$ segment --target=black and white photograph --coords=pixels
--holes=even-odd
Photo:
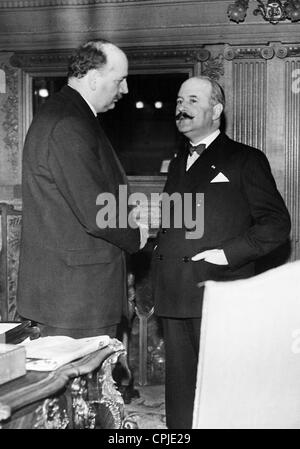
[[[64,430],[64,435],[77,430],[95,430],[103,447],[137,447],[194,446],[200,430],[258,430],[300,429],[300,0],[0,0],[0,430]]]

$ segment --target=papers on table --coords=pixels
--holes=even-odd
[[[89,354],[101,348],[108,346],[111,338],[107,335],[100,336],[87,338],[75,339],[65,336],[56,336],[44,337],[34,340],[27,340],[21,343],[25,347],[26,353],[26,370],[47,371],[55,370],[61,366]]]

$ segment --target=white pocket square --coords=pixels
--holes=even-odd
[[[217,183],[230,182],[228,178],[221,172],[219,172],[217,176],[210,181],[212,183]]]

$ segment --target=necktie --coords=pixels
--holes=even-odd
[[[205,149],[206,149],[206,145],[204,144],[200,144],[196,146],[194,146],[190,144],[189,147],[189,151],[191,156],[194,152],[195,150],[200,156]]]

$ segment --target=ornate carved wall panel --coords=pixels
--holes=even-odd
[[[300,225],[300,191],[299,155],[300,135],[300,45],[283,46],[277,43],[266,46],[225,46],[224,50],[225,64],[225,89],[228,100],[228,129],[233,138],[263,150],[269,159],[277,185],[285,200],[291,214],[292,222],[291,260],[298,259],[300,255],[299,229]]]
[[[265,61],[253,60],[248,60],[244,61],[233,61],[233,74],[234,98],[232,114],[234,119],[233,136],[234,139],[265,151],[266,145],[266,75],[267,67]]]
[[[10,53],[0,54],[0,144],[0,191],[2,196],[14,196],[13,186],[20,183],[21,172],[20,159],[20,144],[19,133],[20,129],[19,122],[19,97],[20,93],[19,84],[19,70],[10,64]]]
[[[226,61],[226,84],[225,89],[229,99],[228,106],[228,119],[232,137],[237,140],[260,149],[266,152],[266,125],[267,103],[267,61],[273,57],[275,51],[270,47],[235,47],[225,46],[224,51],[224,57]]]
[[[0,320],[18,320],[19,316],[16,309],[17,283],[19,262],[20,246],[20,240],[22,217],[21,211],[15,209],[11,206],[4,204],[0,204],[1,221],[0,226],[0,240],[1,240],[0,255]]]
[[[257,3],[250,1],[249,12],[244,23],[238,26],[230,21],[227,16],[227,9],[232,0],[78,0],[4,0],[0,2],[0,42],[3,48],[12,51],[23,49],[72,48],[88,38],[102,37],[111,39],[120,45],[131,46],[159,45],[168,42],[175,45],[200,43],[215,44],[222,42],[227,42],[232,44],[265,43],[275,40],[285,42],[296,42],[300,40],[300,29],[298,23],[284,22],[275,27],[266,22],[260,17],[255,17],[252,13]]]
[[[294,259],[300,259],[300,199],[300,85],[299,81],[300,77],[300,57],[297,59],[290,59],[285,61],[285,118],[286,116],[285,126],[286,134],[285,152],[286,166],[285,164],[286,173],[285,177],[288,207],[291,212],[292,220],[292,242]]]

